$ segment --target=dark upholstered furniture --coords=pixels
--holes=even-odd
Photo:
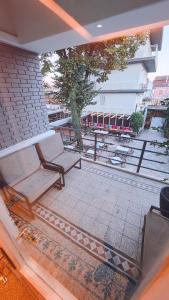
[[[163,216],[159,208],[152,206],[147,214],[144,219],[143,233],[142,246],[142,255],[141,264],[142,270],[144,275],[149,271],[160,258],[165,251],[168,246],[169,242],[169,219]]]

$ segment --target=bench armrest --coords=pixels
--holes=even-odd
[[[56,171],[57,171],[62,174],[64,173],[64,168],[60,165],[47,161],[46,161],[42,163],[44,168],[49,170]]]

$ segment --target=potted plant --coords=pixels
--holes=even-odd
[[[136,112],[132,114],[130,120],[130,124],[133,129],[133,131],[137,133],[138,134],[143,125],[144,119],[144,117],[142,113],[140,112]]]

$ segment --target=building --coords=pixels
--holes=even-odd
[[[96,105],[91,105],[86,108],[86,111],[99,112],[111,113],[120,114],[126,114],[131,115],[133,112],[142,110],[145,104],[143,102],[144,97],[150,94],[148,80],[147,76],[149,72],[155,72],[157,65],[157,54],[161,47],[162,35],[162,31],[157,35],[152,31],[149,38],[144,46],[140,46],[140,47],[136,53],[135,58],[130,60],[127,68],[123,71],[112,71],[109,78],[106,82],[100,84],[96,84],[96,88],[100,89],[99,94],[95,97]]]
[[[159,76],[155,77],[154,81],[153,82],[153,99],[158,100],[164,100],[165,98],[169,98],[169,75],[165,76]]]

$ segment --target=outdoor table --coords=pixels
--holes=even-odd
[[[64,147],[67,149],[69,149],[73,150],[74,148],[74,146],[72,145],[68,145]]]
[[[108,133],[108,131],[98,130],[94,130],[94,133],[102,134],[107,135]]]
[[[95,153],[93,149],[88,149],[86,153],[90,155],[94,155],[94,153]]]
[[[130,142],[131,138],[129,134],[121,134],[119,137],[119,141]]]
[[[97,148],[104,148],[105,146],[106,145],[102,142],[97,142]]]
[[[131,138],[129,134],[121,134],[120,137],[123,138]]]
[[[117,165],[121,164],[121,165],[126,162],[121,158],[117,156],[113,156],[115,157],[110,158],[110,160],[113,165]]]
[[[115,150],[115,152],[123,154],[128,154],[130,150],[129,148],[121,146],[117,146]]]
[[[123,155],[131,153],[129,154],[131,154],[135,151],[131,148],[121,146],[117,146],[115,150],[115,153],[118,153]]]
[[[133,130],[123,130],[124,133],[133,133]]]

